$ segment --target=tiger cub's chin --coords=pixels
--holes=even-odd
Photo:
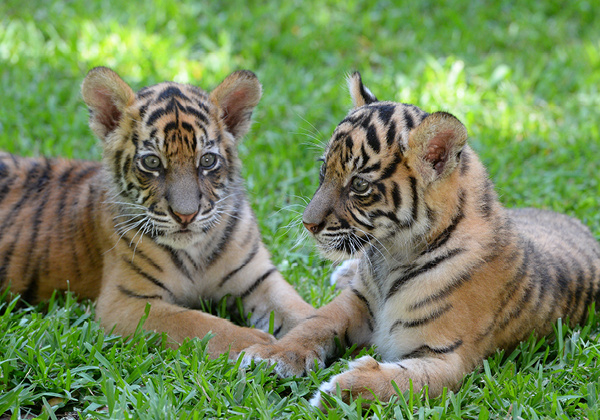
[[[282,277],[271,262],[243,189],[237,147],[250,126],[252,113],[261,96],[261,84],[252,72],[242,70],[232,73],[210,93],[192,85],[164,82],[135,92],[112,70],[100,66],[89,71],[82,85],[82,93],[89,110],[91,128],[103,144],[103,163],[53,159],[31,159],[0,153],[0,262],[0,288],[9,288],[31,303],[48,299],[55,290],[70,290],[77,295],[97,300],[96,313],[103,327],[127,336],[135,332],[148,302],[152,306],[143,328],[166,333],[175,346],[187,337],[203,337],[210,332],[215,336],[207,344],[212,355],[230,351],[232,356],[251,344],[272,342],[273,338],[267,331],[274,321],[275,335],[282,335],[314,311]],[[203,299],[218,301],[226,296],[240,298],[254,328],[235,326],[231,322],[202,312]]]
[[[600,246],[588,229],[578,221],[563,215],[535,209],[506,209],[501,206],[485,170],[474,151],[466,144],[467,130],[457,118],[445,112],[427,113],[413,105],[379,101],[363,84],[357,72],[348,79],[355,106],[335,130],[323,154],[319,186],[303,215],[303,222],[321,248],[329,252],[343,244],[359,257],[343,264],[335,274],[336,281],[345,288],[340,295],[276,344],[255,346],[247,350],[245,361],[267,359],[281,376],[301,375],[335,355],[337,339],[349,346],[376,345],[383,362],[365,356],[349,364],[349,369],[325,382],[311,402],[323,408],[321,394],[335,394],[339,388],[345,401],[357,398],[388,400],[397,392],[428,387],[430,396],[438,396],[444,388],[457,389],[463,377],[497,349],[511,349],[534,332],[540,335],[552,333],[557,318],[570,319],[571,325],[585,321],[590,303],[600,303]],[[346,232],[349,246],[339,240],[341,232]]]

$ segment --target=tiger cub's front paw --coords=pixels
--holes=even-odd
[[[295,376],[304,376],[309,371],[315,369],[315,365],[321,368],[325,366],[325,354],[317,350],[299,346],[285,347],[278,343],[268,345],[257,344],[246,349],[241,366],[248,367],[253,360],[256,364],[264,360],[269,366],[274,365],[274,371],[278,376],[283,378]]]
[[[324,401],[323,396],[332,396],[336,395],[338,386],[341,393],[341,399],[346,403],[350,403],[350,401],[360,397],[367,401],[372,400],[379,391],[380,376],[382,372],[382,365],[370,356],[363,356],[349,364],[349,370],[334,376],[327,382],[322,384],[319,389],[310,400],[310,404],[324,411],[327,405],[327,401]]]
[[[238,358],[240,353],[247,348],[256,345],[268,345],[268,343],[273,343],[276,339],[271,335],[265,332],[255,328],[237,327],[229,334],[217,335],[209,340],[208,347],[211,353],[212,354],[217,355],[229,352],[229,359],[234,360]]]

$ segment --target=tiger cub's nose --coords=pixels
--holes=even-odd
[[[185,226],[192,222],[195,217],[198,213],[198,210],[192,213],[188,214],[182,214],[177,212],[170,208],[171,209],[169,209],[176,220],[179,223]]]
[[[306,229],[313,234],[316,234],[323,230],[325,224],[324,222],[319,224],[317,223],[310,223],[302,221]]]

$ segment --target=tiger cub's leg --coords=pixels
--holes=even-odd
[[[296,327],[280,340],[275,343],[265,345],[259,344],[246,349],[242,365],[247,366],[253,361],[265,361],[269,364],[276,364],[275,371],[280,377],[301,376],[314,369],[316,363],[321,367],[325,366],[325,360],[336,352],[336,338],[342,341],[342,345],[349,346],[356,344],[361,345],[370,342],[373,329],[372,316],[368,307],[355,290],[346,288],[332,302],[317,310],[315,314]]]
[[[273,323],[273,335],[279,338],[283,336],[296,326],[315,313],[316,309],[304,301],[294,289],[275,268],[271,268],[266,273],[254,280],[255,276],[249,277],[252,281],[249,285],[241,282],[242,292],[233,288],[229,293],[233,296],[240,296],[247,316],[251,314],[250,321],[256,328],[268,331],[272,319]]]
[[[114,327],[116,333],[126,336],[134,333],[141,318],[144,314],[147,303],[151,304],[149,314],[143,325],[144,330],[168,333],[169,345],[176,347],[181,344],[186,337],[204,338],[209,332],[215,335],[208,342],[208,350],[212,358],[229,351],[234,354],[251,345],[259,343],[265,344],[275,341],[271,335],[258,329],[238,326],[227,320],[193,309],[178,305],[171,289],[176,282],[172,282],[168,287],[158,276],[153,276],[151,270],[136,272],[131,270],[131,266],[124,259],[106,258],[101,291],[97,300],[96,315],[103,327],[109,331]],[[173,278],[177,273],[164,273],[163,279]]]
[[[335,395],[339,386],[342,398],[345,402],[361,397],[367,400],[372,400],[376,397],[380,401],[387,401],[397,392],[391,381],[393,381],[401,392],[409,390],[412,382],[412,388],[415,392],[420,390],[427,384],[430,396],[436,396],[442,393],[444,387],[452,389],[458,386],[464,374],[470,370],[463,362],[458,352],[430,357],[407,359],[396,362],[378,362],[370,356],[365,356],[350,363],[347,371],[334,376],[330,381],[321,385],[319,389],[311,400],[311,404],[324,410],[325,404],[321,394]]]

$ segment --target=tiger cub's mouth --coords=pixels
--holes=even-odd
[[[367,238],[361,236],[351,231],[345,232],[340,232],[330,233],[325,231],[314,236],[317,246],[323,255],[330,259],[336,259],[354,257],[356,254],[361,253],[369,242]]]

